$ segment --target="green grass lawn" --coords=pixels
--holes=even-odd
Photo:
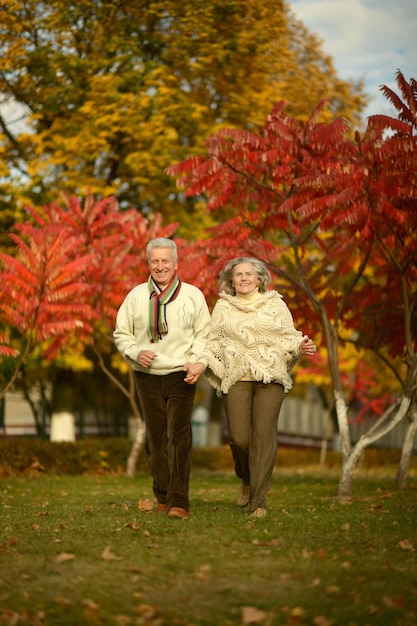
[[[334,470],[276,468],[268,501],[268,517],[250,522],[247,510],[235,506],[238,482],[231,471],[193,470],[191,485],[192,516],[185,520],[170,520],[164,515],[138,509],[138,501],[152,499],[150,477],[143,471],[132,480],[123,476],[65,476],[13,477],[0,479],[1,523],[0,572],[0,624],[53,626],[112,625],[180,626],[253,624],[274,625],[389,625],[414,626],[417,622],[417,476],[411,476],[405,491],[394,490],[395,468],[364,470],[355,473],[353,498],[347,502],[336,499],[339,474]]]

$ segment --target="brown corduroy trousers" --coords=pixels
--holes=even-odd
[[[195,393],[195,385],[190,385],[184,382],[185,372],[181,371],[165,375],[154,375],[140,372],[136,372],[136,386],[146,428],[145,451],[147,461],[153,481],[153,492],[158,502],[165,503],[170,507],[179,507],[189,510],[189,486],[192,452],[192,440],[191,417]]]
[[[279,414],[284,397],[283,385],[276,383],[265,384],[261,382],[239,381],[230,388],[227,394],[222,395],[225,410],[230,438],[230,445],[234,461],[236,474],[246,485],[250,485],[250,512],[259,507],[266,507],[265,498],[270,486],[271,478],[276,459],[277,449],[277,430]]]

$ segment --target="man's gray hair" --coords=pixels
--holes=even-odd
[[[149,262],[150,258],[150,253],[152,249],[159,248],[166,248],[172,251],[175,262],[178,262],[178,255],[176,243],[172,240],[168,238],[160,237],[162,238],[157,238],[149,241],[146,247],[146,252],[148,260]]]
[[[272,280],[271,276],[265,263],[256,258],[242,257],[238,257],[228,262],[219,275],[221,283],[220,291],[226,292],[230,295],[235,295],[236,293],[232,281],[234,268],[239,264],[244,263],[249,263],[253,265],[258,276],[259,282],[259,293],[265,293]]]

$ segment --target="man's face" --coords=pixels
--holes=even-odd
[[[172,250],[169,248],[155,248],[150,251],[149,264],[150,273],[153,279],[161,288],[165,288],[169,283],[175,274],[179,264],[175,261]]]

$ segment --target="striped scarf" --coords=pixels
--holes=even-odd
[[[149,320],[148,333],[152,343],[156,343],[164,337],[168,332],[168,326],[166,318],[166,305],[177,297],[181,287],[181,280],[175,275],[164,290],[161,290],[155,281],[150,276],[148,282],[148,286],[150,294],[149,303]]]

